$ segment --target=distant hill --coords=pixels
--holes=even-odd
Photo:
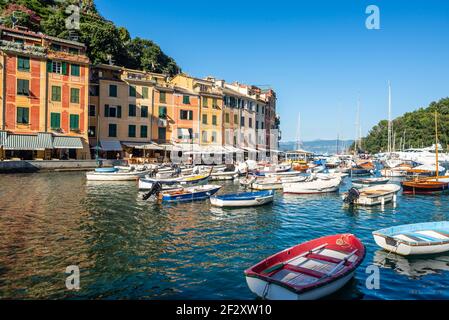
[[[16,24],[36,32],[42,32],[49,35],[66,39],[78,40],[86,45],[88,55],[92,64],[108,63],[110,58],[115,65],[135,69],[139,69],[147,71],[174,75],[182,71],[173,59],[165,54],[158,45],[150,40],[138,38],[132,38],[126,28],[117,26],[112,22],[105,19],[98,11],[93,0],[0,0],[0,24],[11,27],[14,19]],[[66,28],[66,18],[70,15],[65,12],[72,3],[80,7],[80,28],[71,32]],[[147,28],[158,28],[150,23]],[[128,3],[123,2],[124,6]]]
[[[319,154],[335,154],[337,151],[337,140],[315,140],[311,141],[303,141],[301,147],[302,149]],[[339,152],[342,153],[352,145],[354,141],[352,140],[338,140],[338,146]],[[280,142],[280,149],[284,151],[292,150],[296,150],[296,142],[292,141],[287,141],[283,142]]]

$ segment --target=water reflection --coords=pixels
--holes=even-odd
[[[383,268],[395,270],[394,271],[399,274],[404,275],[412,279],[418,280],[423,277],[428,275],[439,274],[449,271],[449,254],[437,255],[414,256],[406,257],[384,251],[385,250],[379,250],[374,253],[373,259],[373,263]]]

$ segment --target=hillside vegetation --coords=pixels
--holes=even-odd
[[[27,27],[34,31],[39,31],[52,36],[68,39],[70,35],[65,25],[65,21],[68,15],[65,11],[70,4],[80,5],[80,28],[77,32],[80,41],[86,45],[89,58],[93,64],[108,63],[111,56],[114,64],[130,68],[173,75],[181,71],[175,61],[164,53],[159,46],[150,40],[131,37],[127,29],[123,27],[117,27],[114,23],[103,18],[97,10],[93,0],[83,0],[79,1],[69,0],[0,0],[0,16],[2,24],[12,27],[12,16],[16,17],[16,24]]]
[[[401,116],[393,120],[393,130],[395,138],[395,149],[398,150],[405,146],[405,148],[417,148],[430,146],[435,143],[435,109],[438,114],[438,121],[439,141],[446,150],[449,144],[449,98],[444,98],[436,102],[432,102],[427,108],[421,108],[412,112],[408,112]],[[370,153],[374,153],[386,151],[388,143],[388,120],[382,120],[370,130],[367,136],[362,139],[362,149]]]

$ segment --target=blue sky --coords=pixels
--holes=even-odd
[[[303,140],[336,138],[338,131],[342,139],[353,139],[355,135],[355,121],[358,95],[361,102],[361,122],[363,135],[380,120],[387,118],[388,98],[387,80],[391,80],[393,95],[393,118],[449,95],[449,0],[410,1],[400,0],[384,0],[360,1],[352,0],[316,1],[189,1],[137,0],[123,1],[96,0],[97,7],[103,16],[128,29],[133,37],[137,36],[153,40],[182,67],[183,71],[197,77],[212,75],[226,80],[258,85],[270,85],[278,93],[278,108],[284,140],[295,140],[298,115],[301,111],[301,134]],[[372,3],[380,8],[380,30],[365,29],[365,9]]]

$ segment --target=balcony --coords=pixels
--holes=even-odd
[[[18,54],[28,54],[33,56],[44,57],[46,56],[47,50],[45,47],[28,45],[11,41],[4,40],[0,40],[0,50],[17,53]]]

